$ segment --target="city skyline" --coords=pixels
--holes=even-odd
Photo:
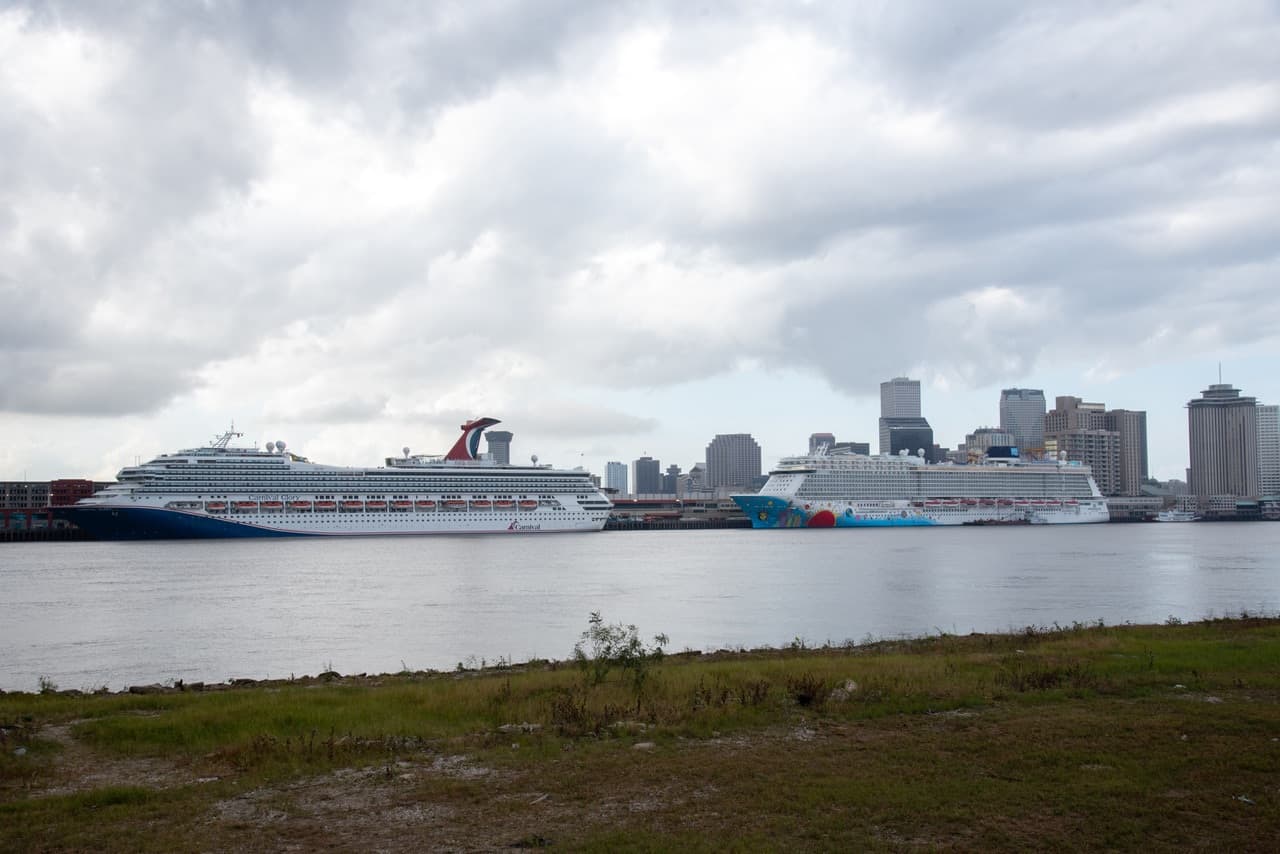
[[[1033,387],[1147,413],[1151,475],[1181,478],[1189,462],[1185,404],[1217,374],[1263,404],[1280,403],[1280,302],[1273,222],[1280,218],[1280,8],[1256,2],[1095,6],[816,3],[707,10],[673,2],[592,6],[331,4],[300,17],[285,7],[244,3],[125,5],[106,14],[92,4],[17,2],[0,9],[0,98],[10,107],[0,142],[0,479],[109,478],[136,459],[203,444],[233,422],[259,445],[280,439],[314,460],[368,466],[401,452],[444,453],[464,420],[488,414],[513,433],[512,459],[591,469],[647,453],[687,470],[716,433],[749,432],[761,446],[763,466],[804,450],[814,431],[877,446],[878,384],[898,375],[916,379],[936,442],[953,448],[978,426],[997,426],[1000,388]]]

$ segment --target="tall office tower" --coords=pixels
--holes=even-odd
[[[828,432],[812,433],[809,438],[809,454],[813,455],[819,446],[825,446],[828,451],[833,450],[836,444],[834,435]]]
[[[920,382],[906,377],[896,377],[880,384],[881,406],[879,425],[879,453],[886,454],[891,452],[889,430],[885,419],[908,418],[921,418],[921,403]]]
[[[1119,438],[1119,475],[1118,494],[1122,496],[1141,496],[1143,483],[1149,476],[1146,411],[1117,409],[1106,411],[1104,427],[1117,433]]]
[[[668,467],[666,471],[662,476],[662,484],[661,493],[674,495],[679,493],[678,489],[681,472],[680,466],[673,464]]]
[[[502,464],[510,464],[510,445],[513,434],[507,431],[488,431],[484,434],[487,441],[489,452],[495,462]]]
[[[1188,401],[1189,444],[1190,448],[1190,490],[1199,498],[1218,495],[1232,495],[1240,497],[1254,497],[1258,495],[1258,451],[1256,398],[1242,397],[1239,391],[1229,384],[1211,384],[1201,398]]]
[[[1042,389],[1031,389],[1011,388],[1002,390],[999,406],[1000,428],[1014,435],[1017,445],[1024,456],[1037,456],[1044,450],[1044,430],[1046,410],[1046,402]]]
[[[615,490],[620,495],[628,495],[628,477],[627,466],[621,461],[610,461],[606,463],[605,480],[605,488]]]
[[[1257,419],[1259,486],[1260,495],[1270,497],[1280,497],[1280,405],[1260,405],[1256,407]]]
[[[750,434],[717,434],[706,449],[707,486],[714,488],[724,486],[748,487],[761,473],[761,452],[759,446]]]
[[[662,482],[659,461],[647,456],[642,456],[633,462],[634,495],[651,495],[660,493]]]

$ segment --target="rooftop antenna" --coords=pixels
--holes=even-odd
[[[1218,374],[1219,384],[1222,384],[1222,365],[1219,360],[1218,367]]]

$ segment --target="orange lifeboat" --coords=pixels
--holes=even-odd
[[[336,502],[329,500],[319,500],[314,503],[315,510],[325,512],[330,512],[336,510]]]
[[[308,511],[312,509],[312,502],[307,500],[295,500],[288,503],[288,509],[296,511]]]

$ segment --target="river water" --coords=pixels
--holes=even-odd
[[[1280,609],[1280,523],[1193,523],[1004,528],[660,531],[553,535],[104,543],[17,543],[0,545],[0,690],[36,690],[42,676],[62,688],[121,688],[140,683],[288,677],[334,669],[342,673],[383,672],[568,656],[594,610],[610,622],[635,623],[645,637],[664,631],[671,651],[851,641],[933,633],[1008,630],[1076,621],[1151,622]]]

